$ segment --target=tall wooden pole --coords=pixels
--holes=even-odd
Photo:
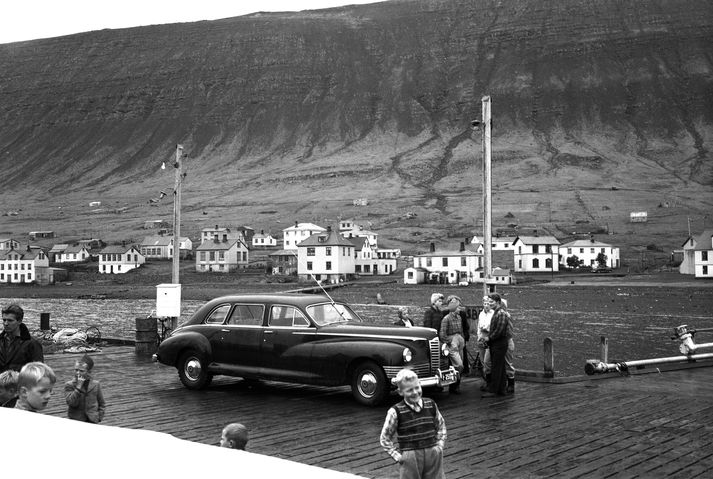
[[[180,231],[181,192],[182,181],[183,177],[182,172],[182,159],[183,146],[179,144],[176,148],[176,156],[174,165],[175,171],[174,201],[173,222],[173,241],[172,284],[179,284]]]
[[[485,295],[490,292],[490,286],[492,278],[492,245],[491,210],[492,204],[491,193],[491,178],[492,174],[491,163],[491,100],[489,96],[483,96],[482,101],[482,136],[483,170],[483,230],[484,260],[483,265],[484,277],[483,290]]]

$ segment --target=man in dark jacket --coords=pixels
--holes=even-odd
[[[443,307],[443,302],[444,296],[439,293],[433,293],[431,296],[431,304],[424,313],[424,317],[423,326],[429,328],[435,329],[436,331],[440,331],[441,323],[445,315],[448,314],[448,310]]]
[[[27,327],[22,321],[24,317],[24,311],[18,304],[13,304],[2,309],[3,331],[0,335],[0,372],[8,370],[14,370],[19,371],[25,364],[37,361],[44,362],[42,345],[31,336]]]

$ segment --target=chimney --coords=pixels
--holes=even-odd
[[[264,235],[264,230],[261,229],[260,232],[261,235]]]
[[[471,240],[467,237],[465,237],[464,240],[465,244],[467,244],[471,243]]]
[[[31,249],[30,245],[27,245],[27,251],[30,252],[31,250]]]
[[[465,250],[465,243],[463,242],[460,243],[460,247],[459,251],[461,252],[464,252]]]
[[[328,225],[327,228],[327,233],[331,233],[332,230],[331,225]]]
[[[216,223],[215,228],[215,230],[218,230],[218,226]]]
[[[435,244],[432,242],[431,241],[429,250],[431,253],[435,252]]]
[[[294,225],[296,229],[298,227],[298,223],[299,222],[295,221],[295,225]]]
[[[533,230],[533,234],[536,238],[538,235],[538,230],[536,229]]]
[[[590,239],[591,243],[595,243],[595,240],[593,235],[590,235]]]

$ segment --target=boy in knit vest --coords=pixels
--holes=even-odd
[[[428,398],[422,398],[422,390],[416,373],[408,369],[402,369],[397,375],[394,381],[403,400],[388,410],[380,438],[381,447],[399,464],[400,479],[445,479],[443,468],[443,451],[447,434],[445,423],[434,401]],[[393,443],[396,435],[398,442],[398,447]]]

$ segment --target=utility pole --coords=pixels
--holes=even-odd
[[[183,176],[182,172],[183,150],[183,146],[179,144],[176,147],[176,154],[174,166],[175,170],[174,202],[173,217],[173,241],[172,274],[172,284],[177,285],[179,282],[180,230],[181,193],[181,189]]]
[[[484,260],[483,264],[484,276],[483,291],[485,295],[493,291],[490,289],[492,277],[492,222],[491,215],[492,203],[491,180],[492,175],[491,160],[491,100],[490,96],[484,96],[481,101],[482,103],[482,143],[483,165],[483,226]]]

